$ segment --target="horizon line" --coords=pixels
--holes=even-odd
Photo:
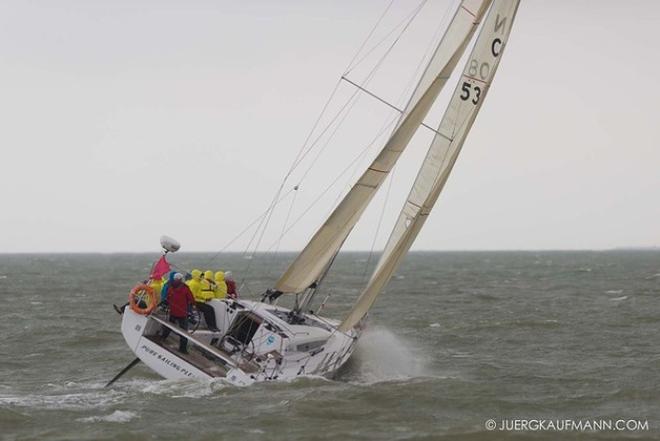
[[[408,251],[408,254],[417,253],[446,252],[452,253],[459,252],[564,252],[595,251],[599,252],[608,251],[660,251],[660,246],[654,245],[648,246],[622,246],[602,248],[512,248],[490,249],[422,249]],[[156,251],[20,251],[8,252],[0,251],[0,255],[20,255],[37,254],[41,255],[56,254],[161,254],[162,250]],[[216,251],[192,250],[194,251],[178,251],[177,254],[208,254],[212,253],[223,254],[247,254],[243,251],[224,251],[220,252]],[[280,250],[276,252],[270,251],[258,251],[251,254],[289,254],[302,252],[299,250]],[[338,254],[349,253],[382,253],[382,249],[377,250],[342,250]]]

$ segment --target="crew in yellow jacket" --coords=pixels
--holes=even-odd
[[[202,295],[202,291],[201,280],[202,273],[199,269],[195,269],[191,271],[192,278],[186,282],[188,286],[191,291],[196,302],[204,302],[209,299],[205,299]]]
[[[212,278],[213,274],[210,270],[205,273],[205,279],[201,279],[202,273],[201,271],[196,269],[191,271],[192,279],[186,283],[192,292],[196,303],[197,309],[202,312],[205,321],[209,330],[215,332],[219,331],[216,325],[215,311],[213,307],[205,302],[214,298],[214,293],[212,288],[209,292],[207,278]]]
[[[204,272],[204,276],[201,282],[201,297],[206,301],[210,300],[215,298],[215,283],[213,279],[213,272],[209,270]]]
[[[224,272],[219,271],[215,273],[215,283],[216,287],[215,292],[215,298],[220,299],[225,299],[227,296],[227,285],[226,285]]]

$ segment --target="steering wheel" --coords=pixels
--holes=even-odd
[[[243,348],[241,352],[241,356],[248,360],[246,361],[251,361],[255,355],[256,349],[253,341],[251,341],[247,344],[242,346],[244,347]],[[251,346],[251,350],[247,349]]]

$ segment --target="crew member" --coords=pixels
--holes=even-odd
[[[197,309],[202,312],[205,321],[209,330],[214,332],[218,332],[216,321],[214,308],[206,302],[214,298],[214,294],[212,290],[210,292],[204,290],[204,286],[201,278],[202,272],[196,269],[190,272],[192,277],[187,283],[187,284],[191,291],[195,300]]]
[[[204,271],[204,276],[201,281],[201,285],[202,297],[207,301],[211,299],[215,298],[215,293],[216,289],[213,272],[210,270]]]
[[[217,271],[215,274],[215,298],[219,299],[223,299],[227,297],[227,285],[225,282],[225,273],[221,271]]]
[[[196,302],[202,301],[201,292],[201,278],[202,272],[196,268],[191,271],[191,279],[186,282],[187,285],[190,289],[192,293],[194,298]]]
[[[231,271],[227,271],[224,275],[226,285],[227,289],[227,298],[234,299],[238,299],[238,294],[235,280],[234,279]]]
[[[172,278],[172,281],[167,290],[167,301],[170,306],[169,317],[170,322],[177,325],[185,331],[188,329],[188,310],[194,303],[194,299],[190,289],[183,281],[183,275],[180,273],[175,273]],[[187,347],[188,339],[181,333],[179,336],[179,351],[184,354],[188,354]],[[162,333],[163,341],[169,336],[171,329],[165,326]]]

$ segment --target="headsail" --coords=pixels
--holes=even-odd
[[[465,67],[456,89],[452,97],[420,170],[370,281],[351,311],[341,324],[340,329],[346,331],[356,325],[368,311],[381,291],[388,282],[412,244],[436,201],[452,169],[457,157],[487,93],[500,61],[503,49],[508,39],[518,6],[520,0],[494,0]]]
[[[379,154],[348,193],[275,285],[276,290],[287,293],[299,293],[317,282],[341,247],[376,192],[387,176],[421,124],[454,69],[489,5],[492,0],[463,0],[419,81],[400,117],[391,136]]]

